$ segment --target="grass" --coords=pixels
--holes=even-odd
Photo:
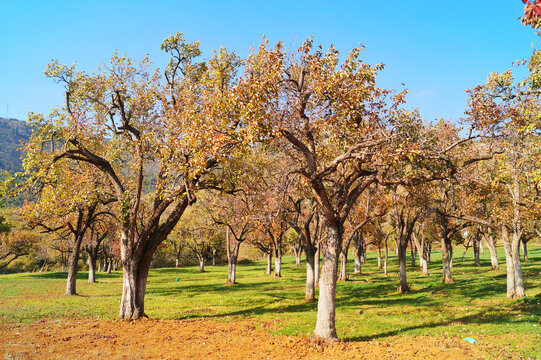
[[[460,258],[462,251],[457,248],[453,271],[454,284],[441,284],[440,252],[434,252],[429,268],[431,276],[424,276],[415,268],[409,267],[408,281],[413,290],[404,295],[397,291],[398,281],[396,256],[390,256],[389,276],[383,276],[382,270],[376,268],[375,253],[369,253],[361,275],[351,275],[348,282],[339,282],[337,290],[337,328],[339,336],[346,340],[392,340],[396,336],[422,336],[426,335],[472,337],[478,340],[487,339],[493,346],[494,355],[503,347],[522,355],[537,358],[541,352],[541,247],[531,245],[529,251],[530,262],[523,264],[527,298],[515,301],[505,299],[506,281],[504,255],[500,254],[501,270],[491,270],[488,250],[481,257],[481,267],[473,266],[472,253],[463,264]],[[150,273],[145,301],[146,313],[152,318],[175,319],[198,318],[212,318],[226,321],[232,317],[243,317],[280,320],[275,333],[308,336],[312,333],[316,321],[317,303],[304,302],[304,266],[296,267],[293,257],[284,257],[283,278],[277,279],[264,275],[265,261],[238,265],[237,285],[225,286],[227,266],[206,266],[206,273],[199,273],[198,267],[153,269]],[[11,321],[29,322],[45,317],[61,320],[67,317],[89,317],[114,318],[118,312],[121,290],[121,271],[110,274],[97,273],[98,284],[86,284],[87,272],[79,272],[77,286],[78,296],[63,296],[66,274],[57,272],[0,275],[0,316]],[[348,265],[351,274],[353,265],[351,261]]]

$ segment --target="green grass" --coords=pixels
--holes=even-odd
[[[521,301],[505,300],[506,281],[504,256],[500,254],[501,270],[491,270],[488,250],[482,255],[480,268],[473,266],[471,252],[464,263],[460,262],[461,249],[457,248],[452,271],[456,284],[441,284],[440,253],[435,251],[429,266],[430,276],[426,277],[414,268],[409,267],[408,280],[413,290],[405,295],[397,291],[398,281],[396,256],[390,255],[389,276],[383,276],[382,270],[376,268],[375,253],[369,253],[361,275],[350,276],[350,281],[338,283],[337,292],[337,327],[339,336],[346,340],[392,340],[394,336],[417,336],[428,335],[470,337],[493,344],[495,354],[503,347],[522,355],[535,358],[541,355],[541,246],[530,246],[529,252],[530,262],[523,264],[527,298]],[[237,285],[225,286],[227,266],[206,266],[206,273],[199,273],[198,267],[154,269],[150,273],[145,301],[146,313],[152,318],[175,319],[198,318],[230,319],[240,317],[280,320],[275,333],[308,336],[313,332],[317,310],[317,303],[304,303],[304,264],[296,268],[293,257],[284,257],[283,278],[277,279],[264,275],[265,262],[238,265]],[[87,272],[79,272],[77,286],[78,296],[63,296],[66,273],[43,273],[0,275],[0,316],[8,320],[25,322],[43,318],[90,317],[113,318],[117,315],[121,290],[121,271],[110,274],[97,273],[98,284],[86,284]],[[349,271],[354,269],[350,260]]]

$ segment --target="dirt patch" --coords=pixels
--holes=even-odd
[[[78,319],[42,320],[29,324],[15,324],[0,320],[0,356],[10,359],[192,359],[376,359],[485,359],[487,355],[478,344],[472,345],[459,338],[415,337],[395,337],[388,341],[340,342],[330,345],[308,338],[288,336],[273,336],[269,330],[274,327],[274,323],[249,319],[243,320],[219,321],[202,319],[180,320],[144,320],[129,322],[95,319]]]

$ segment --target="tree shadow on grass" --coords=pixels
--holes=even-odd
[[[454,324],[467,325],[487,324],[532,323],[526,319],[517,320],[516,316],[514,314],[506,313],[507,314],[495,313],[492,309],[488,309],[479,312],[476,314],[469,315],[458,318],[441,321],[428,322],[426,323],[410,326],[400,327],[402,328],[390,331],[386,331],[376,334],[368,336],[358,336],[350,337],[346,336],[342,339],[346,341],[368,341],[401,335],[405,332],[423,329],[428,329],[446,326]]]
[[[217,319],[231,317],[247,317],[263,315],[271,313],[274,314],[308,312],[317,310],[317,302],[312,302],[310,303],[303,303],[291,305],[279,308],[271,308],[266,305],[261,305],[254,307],[247,308],[234,311],[217,314],[209,312],[204,312],[206,309],[190,311],[189,309],[187,312],[173,319],[180,320],[197,318],[204,319]]]

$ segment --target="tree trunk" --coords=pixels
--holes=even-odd
[[[480,266],[480,253],[479,248],[480,242],[479,235],[476,234],[473,240],[474,259],[474,265],[476,266]]]
[[[507,277],[507,298],[512,299],[520,299],[525,296],[525,292],[520,261],[520,234],[514,233],[512,235],[512,239],[509,238],[509,234],[507,228],[503,225],[502,234],[502,238],[504,245],[506,257]]]
[[[304,248],[306,260],[306,278],[305,301],[307,302],[311,302],[315,301],[315,284],[316,280],[315,275],[316,274],[315,267],[315,251],[314,247],[310,245],[306,245]]]
[[[95,283],[96,281],[95,279],[96,257],[94,253],[93,249],[89,249],[89,251],[87,251],[88,255],[88,261],[87,259],[88,265],[88,283],[91,284]]]
[[[384,253],[384,275],[387,276],[388,274],[388,247],[387,238],[385,238],[384,243],[385,252]]]
[[[461,261],[464,262],[465,262],[466,255],[468,250],[470,246],[471,239],[469,240],[468,241],[465,246],[465,249],[462,256]]]
[[[425,233],[424,226],[425,228],[424,222],[420,228],[420,233],[412,232],[412,240],[416,248],[419,255],[419,262],[421,270],[423,275],[427,276],[429,275],[428,271],[427,260],[427,246]]]
[[[319,288],[320,270],[320,262],[321,254],[320,250],[321,246],[319,244],[318,247],[317,247],[314,259],[314,276],[315,288],[317,289]]]
[[[200,273],[201,273],[205,272],[205,268],[204,270],[205,264],[205,256],[204,258],[203,256],[199,258],[199,269]]]
[[[410,244],[411,260],[411,265],[412,267],[416,267],[416,249],[414,245],[412,240],[410,240]]]
[[[359,244],[355,246],[354,247],[354,274],[361,274],[362,266],[362,250],[360,244]],[[357,241],[353,243],[355,244],[354,245],[358,242]]]
[[[378,269],[382,269],[382,264],[381,251],[381,247],[382,246],[378,245],[377,252],[377,265]]]
[[[522,238],[521,243],[523,251],[523,258],[525,262],[527,262],[529,261],[528,256],[527,242],[523,239]]]
[[[144,299],[146,287],[151,261],[151,256],[146,256],[146,260],[142,260],[138,261],[134,259],[127,259],[123,255],[123,286],[121,304],[119,315],[119,319],[130,319],[135,320],[146,316],[144,310]]]
[[[74,240],[74,244],[70,255],[69,262],[68,275],[65,294],[68,295],[76,295],[76,278],[78,270],[78,263],[80,251],[80,246],[82,241],[82,237],[79,237]]]
[[[426,258],[428,263],[432,262],[431,261],[431,255],[432,247],[432,243],[430,242],[428,246],[427,256]]]
[[[228,276],[227,283],[230,284],[236,284],[236,270],[238,258],[239,248],[240,250],[240,244],[236,243],[231,252],[230,256],[228,256]]]
[[[62,252],[61,257],[61,262],[62,272],[67,272],[67,262],[65,258],[65,256]]]
[[[499,263],[497,255],[497,250],[496,243],[494,235],[494,232],[491,228],[488,235],[484,234],[483,233],[483,238],[489,250],[490,255],[491,259],[491,263],[492,269],[499,269]]]
[[[175,267],[178,268],[179,266],[179,260],[178,255],[175,259]]]
[[[281,277],[281,257],[277,256],[279,257],[275,257],[275,264],[274,277]]]
[[[296,264],[296,266],[300,266],[301,264],[302,249],[299,249],[299,250],[295,252]]]
[[[107,274],[111,274],[112,269],[113,265],[113,261],[112,256],[110,257],[108,257],[107,264]]]
[[[442,264],[443,274],[442,283],[453,283],[454,281],[452,278],[451,272],[452,250],[452,246],[451,241],[446,235],[442,235]]]
[[[271,275],[273,269],[272,268],[272,251],[270,251],[266,254],[267,256],[267,264],[265,274],[267,275]]]
[[[342,239],[342,232],[340,227],[335,224],[327,223],[327,239],[321,244],[323,256],[323,263],[321,271],[321,276],[319,282],[319,288],[318,311],[315,329],[315,335],[326,340],[335,340],[337,337],[335,322],[335,309],[336,305],[335,301],[337,278],[337,271],[338,255]]]
[[[346,251],[342,250],[340,253],[340,273],[338,279],[340,281],[347,281],[348,277],[347,276],[347,249]]]
[[[213,247],[212,250],[212,266],[215,266],[216,264],[216,257],[217,249]]]
[[[407,283],[407,270],[406,265],[407,247],[407,243],[405,240],[399,241],[397,240],[398,251],[399,265],[399,274],[400,284],[399,288],[402,293],[405,293],[409,291],[409,287]]]

